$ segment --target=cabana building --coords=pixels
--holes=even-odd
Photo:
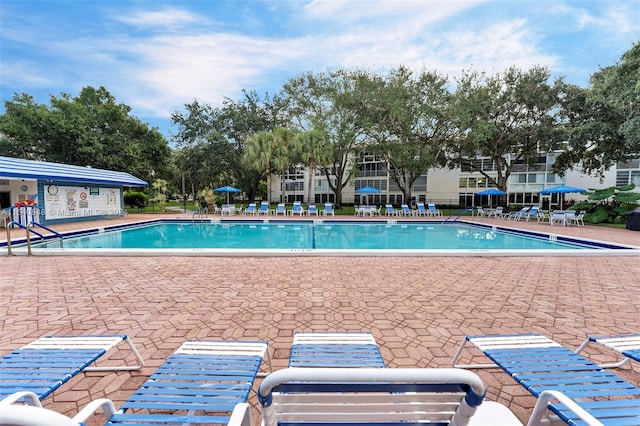
[[[19,159],[0,156],[0,205],[3,217],[0,227],[12,222],[25,226],[33,221],[45,225],[92,220],[123,216],[125,212],[124,207],[124,187],[144,187],[148,183],[127,173],[94,168],[47,162]]]

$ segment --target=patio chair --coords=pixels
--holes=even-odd
[[[118,411],[108,413],[108,424],[228,424],[238,405],[246,403],[255,379],[266,356],[270,372],[271,363],[267,342],[239,341],[188,341],[175,351],[122,406]],[[89,410],[88,406],[80,412],[85,414]]]
[[[577,215],[569,216],[567,219],[571,225],[575,223],[578,226],[584,226],[584,217],[586,213],[586,211],[580,211]]]
[[[500,426],[522,424],[508,408],[495,402],[484,402],[485,388],[480,378],[470,371],[454,369],[400,368],[288,368],[269,374],[259,386],[258,397],[264,426],[342,425],[413,426],[428,424],[441,425],[463,425],[470,424]]]
[[[385,215],[390,216],[395,216],[399,215],[399,212],[390,204],[386,204],[385,207]]]
[[[526,215],[530,208],[531,207],[527,206],[525,207],[524,207],[520,210],[515,212],[511,212],[508,217],[508,219],[513,220],[518,220],[525,215]]]
[[[482,217],[487,216],[490,214],[482,208],[484,207],[478,206],[477,206],[476,210],[476,214],[478,217]]]
[[[323,213],[324,216],[329,216],[327,215],[335,216],[335,212],[334,207],[332,203],[325,203]]]
[[[630,360],[634,360],[640,362],[640,334],[622,334],[624,335],[608,336],[590,336],[576,349],[575,353],[578,354],[584,350],[590,343],[595,343],[616,352],[624,357],[621,361],[613,363],[603,364],[599,364],[603,368],[616,368],[625,364]]]
[[[415,215],[413,210],[406,204],[401,204],[401,214],[404,216],[413,216]]]
[[[547,404],[549,410],[563,421],[571,425],[584,424],[640,424],[640,389],[565,347],[544,336],[536,334],[513,335],[467,336],[452,359],[452,366],[460,368],[487,368],[498,367],[502,369],[534,396],[539,398],[544,391],[552,390],[561,392],[568,399]],[[478,364],[460,365],[456,363],[468,342],[494,362],[491,364]],[[582,410],[582,415],[566,404],[571,401]],[[586,419],[587,423],[579,422]]]
[[[256,213],[256,203],[249,203],[248,207],[244,210],[244,214],[247,215],[255,215]]]
[[[368,332],[308,333],[299,332],[294,334],[294,338],[289,361],[289,367],[367,367],[384,368],[386,365],[383,359],[378,346],[372,334]]]
[[[260,207],[257,211],[258,215],[263,215],[261,214],[268,215],[269,213],[269,202],[267,201],[262,201]]]
[[[144,362],[132,341],[125,335],[82,335],[78,336],[48,336],[42,337],[0,358],[0,399],[19,391],[28,391],[36,395],[39,400],[43,399],[82,371],[129,371],[142,369]],[[102,357],[121,343],[126,343],[134,355],[138,363],[134,365],[100,366],[93,364]]]
[[[538,206],[533,206],[527,213],[521,216],[524,217],[526,222],[529,222],[532,217],[536,217],[537,219],[539,212],[539,208]],[[519,220],[519,219],[520,218],[516,219]]]
[[[291,214],[292,216],[297,214],[301,216],[304,215],[305,211],[301,204],[301,202],[294,202],[293,205],[291,212]]]
[[[430,214],[430,213],[426,208],[424,204],[425,203],[417,203],[416,206],[417,206],[417,210],[416,212],[417,216],[429,216]]]
[[[555,224],[560,224],[565,227],[566,223],[566,215],[564,211],[556,210],[554,211],[553,211],[549,217],[549,223],[552,227]]]
[[[314,215],[318,216],[318,210],[316,205],[309,205],[307,211],[307,215],[312,216],[310,215]]]
[[[428,203],[428,208],[432,216],[442,216],[442,212],[438,209],[436,207],[434,203]]]
[[[279,203],[274,211],[274,212],[276,216],[280,214],[281,214],[284,216],[286,216],[286,207],[284,203]]]
[[[504,216],[504,211],[503,213],[504,208],[502,207],[497,207],[489,216],[489,217],[493,216],[495,218],[503,218]]]

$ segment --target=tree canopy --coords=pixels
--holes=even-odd
[[[566,150],[557,157],[555,168],[559,173],[578,164],[585,173],[602,173],[616,162],[638,157],[640,150],[640,43],[636,43],[630,50],[625,53],[617,64],[603,68],[591,76],[589,88],[574,102],[566,105],[566,111],[570,118],[570,132],[568,136]]]
[[[557,149],[565,139],[565,127],[561,113],[562,100],[569,92],[562,78],[549,84],[550,72],[547,68],[534,67],[526,72],[513,67],[504,72],[489,76],[483,73],[467,72],[458,80],[454,100],[450,106],[452,116],[457,120],[457,136],[449,140],[445,148],[445,164],[451,167],[460,167],[480,173],[501,190],[506,190],[507,180],[517,164],[535,164],[540,155]],[[488,157],[494,164],[487,165],[475,160]]]
[[[31,96],[24,94],[14,96],[12,100],[5,102],[5,113],[0,116],[0,155],[114,170],[125,171],[150,182],[156,174],[163,175],[169,168],[170,152],[167,142],[157,129],[149,129],[148,125],[129,115],[131,108],[123,104],[118,104],[113,96],[104,88],[84,87],[76,98],[64,93],[59,97],[51,96],[50,107],[36,104]]]

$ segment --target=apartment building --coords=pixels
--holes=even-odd
[[[490,204],[489,196],[478,196],[477,193],[495,186],[481,172],[473,171],[471,167],[454,169],[442,168],[431,169],[417,180],[412,187],[412,200],[405,200],[400,188],[389,176],[387,163],[374,155],[366,154],[358,159],[358,174],[353,181],[343,189],[343,204],[374,204],[379,205],[389,203],[396,205],[403,203],[432,202],[442,205],[455,205],[466,207]],[[544,209],[558,207],[559,199],[557,194],[546,196],[539,195],[539,191],[562,184],[585,189],[627,185],[633,183],[640,188],[640,158],[612,166],[603,176],[587,175],[575,169],[568,170],[563,176],[552,173],[551,168],[558,153],[541,154],[535,164],[515,164],[507,185],[508,201],[509,205],[539,205]],[[330,189],[325,175],[318,170],[311,174],[308,169],[301,165],[292,166],[285,174],[283,179],[275,174],[272,180],[271,199],[290,203],[294,201],[319,204],[327,202],[335,202],[335,195]],[[475,168],[479,168],[491,176],[497,176],[495,162],[487,158],[475,160]],[[379,189],[381,193],[362,195],[354,193],[362,187],[371,187]],[[565,196],[565,202],[573,200],[578,201],[586,198],[578,193]],[[506,200],[495,197],[491,200],[491,205],[504,204]],[[309,194],[309,179],[313,179],[313,194]]]

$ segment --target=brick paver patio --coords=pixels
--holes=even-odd
[[[262,339],[271,343],[276,368],[285,368],[294,331],[331,330],[370,330],[380,345],[383,356],[390,367],[447,367],[463,336],[470,334],[539,332],[575,349],[587,335],[640,332],[640,257],[284,257],[280,258],[150,257],[0,257],[0,355],[47,334],[127,333],[134,341],[148,364],[139,372],[83,373],[44,400],[45,406],[70,415],[94,398],[110,397],[117,407],[186,339]],[[488,398],[508,405],[524,422],[528,418],[535,399],[499,370],[479,371],[488,388]],[[500,223],[640,246],[640,232],[589,226],[560,228],[542,224],[493,220]],[[633,383],[640,385],[640,365],[631,363],[615,372]],[[596,360],[604,360],[607,354],[595,348],[586,354]],[[73,224],[55,227],[60,231],[72,228]],[[254,409],[254,421],[259,419],[258,411]],[[140,219],[135,214],[125,220]],[[491,219],[473,219],[489,223]],[[255,392],[250,399],[255,405]]]

